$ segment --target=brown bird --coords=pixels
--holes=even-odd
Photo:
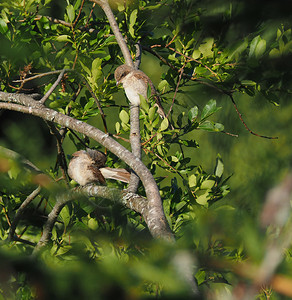
[[[117,180],[128,183],[130,179],[130,173],[124,169],[110,168],[105,166],[106,160],[107,158],[105,154],[97,150],[87,149],[78,151],[72,154],[72,158],[69,163],[68,168],[68,173],[70,177],[82,186],[90,183],[94,183],[105,184],[105,178]]]
[[[147,75],[143,72],[135,69],[127,65],[123,64],[116,69],[114,74],[117,85],[122,84],[125,91],[127,97],[131,104],[135,106],[140,106],[140,94],[147,100],[147,95],[148,85],[151,89],[151,93],[155,98],[158,109],[157,111],[161,117],[165,118],[166,116],[165,114],[156,90],[153,83]]]

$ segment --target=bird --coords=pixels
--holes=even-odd
[[[106,161],[107,157],[103,152],[97,150],[89,149],[89,148],[85,150],[80,150],[72,154],[72,157],[69,163],[68,168],[68,174],[70,178],[77,182],[79,185],[84,186],[91,183],[95,183],[103,185],[106,183],[105,179],[112,179],[121,181],[129,184],[130,174],[127,170],[118,168],[110,168],[105,166]]]
[[[131,104],[135,106],[140,106],[140,95],[143,96],[146,100],[148,99],[147,95],[148,85],[151,89],[151,95],[155,97],[156,105],[158,107],[157,111],[159,115],[163,118],[167,117],[165,114],[156,90],[151,80],[145,73],[140,70],[137,70],[125,64],[123,64],[116,68],[114,75],[117,85],[122,84],[125,91],[127,97]]]

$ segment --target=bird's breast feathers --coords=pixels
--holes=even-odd
[[[148,86],[146,82],[139,77],[136,76],[131,73],[124,77],[123,81],[122,81],[125,92],[128,99],[133,105],[140,105],[140,96],[138,95],[142,95],[145,98],[147,98],[147,90]]]

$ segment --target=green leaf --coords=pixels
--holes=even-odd
[[[224,165],[222,160],[221,157],[218,156],[216,162],[215,172],[215,176],[219,177],[219,179],[222,175],[224,170]]]
[[[262,39],[261,39],[257,45],[256,49],[255,50],[255,54],[256,58],[258,58],[263,55],[266,49],[266,40]]]
[[[203,43],[199,46],[199,51],[202,53],[203,57],[209,57],[213,55],[212,46],[213,48],[214,39],[210,37],[205,39],[204,39]]]
[[[113,42],[115,42],[115,36],[110,36],[106,38],[102,45],[105,46]]]
[[[228,52],[230,52],[228,56],[229,60],[233,60],[233,59],[237,60],[239,59],[239,55],[244,51],[245,51],[248,46],[248,40],[246,39],[245,38],[243,42],[241,41],[237,43],[236,44],[236,45],[232,47],[232,49]]]
[[[272,58],[279,58],[281,55],[281,53],[278,49],[274,48],[269,52],[269,56]]]
[[[134,27],[137,17],[138,10],[136,9],[134,10],[133,10],[130,16],[129,23],[129,32],[134,39],[135,36],[134,31]]]
[[[251,80],[242,80],[241,83],[242,85],[247,86],[255,86],[256,84],[257,83]]]
[[[168,119],[166,118],[165,117],[161,123],[160,127],[160,131],[164,131],[164,130],[168,129],[169,123]]]
[[[95,101],[93,98],[90,98],[89,100],[84,107],[84,110],[87,111],[88,110],[94,105]]]
[[[255,51],[256,47],[259,42],[261,38],[259,34],[258,36],[257,36],[254,38],[253,39],[251,42],[250,46],[249,57],[255,56]]]
[[[72,24],[75,18],[75,10],[73,6],[73,4],[72,6],[71,4],[67,6],[66,9],[69,21],[70,21]]]
[[[70,36],[68,35],[59,35],[56,39],[56,41],[61,42],[71,42]]]
[[[193,174],[188,178],[189,184],[190,187],[195,187],[197,183],[197,177]]]
[[[203,120],[207,118],[213,114],[221,109],[221,107],[217,107],[216,104],[216,100],[212,99],[205,105],[201,114],[201,120]]]
[[[180,160],[175,156],[171,156],[172,161],[174,162],[178,162]]]
[[[159,143],[159,145],[157,145],[157,149],[159,153],[159,154],[163,156],[164,154],[163,149],[162,151],[162,147]]]
[[[83,64],[81,60],[79,60],[79,62],[82,68],[87,74],[89,76],[91,76],[91,72],[89,68],[84,64]]]
[[[115,127],[116,129],[116,133],[119,134],[121,125],[120,124],[119,122],[116,122]]]
[[[3,19],[0,18],[0,32],[1,34],[5,34],[8,30],[8,27],[6,23]]]
[[[208,201],[210,198],[209,191],[211,190],[206,190],[202,191],[198,191],[196,194],[197,198],[196,196],[196,202],[201,205],[206,205]]]
[[[147,100],[141,95],[139,95],[140,99],[140,106],[144,111],[148,113],[149,111],[149,104]]]
[[[169,85],[167,81],[167,79],[166,81],[165,79],[161,81],[158,86],[158,90],[161,91],[168,87],[169,87]]]
[[[88,227],[92,230],[97,230],[98,226],[98,223],[96,219],[92,218],[91,217],[88,221]]]
[[[149,111],[148,116],[149,114],[149,120],[151,121],[155,119],[153,118],[155,118],[157,114],[156,115],[157,109],[157,108],[158,107],[154,106],[150,108]]]
[[[266,41],[259,36],[261,35],[257,35],[252,41],[250,45],[250,48],[249,57],[253,57],[257,58],[261,56],[265,52],[266,48]]]
[[[198,50],[194,50],[192,56],[193,59],[197,59],[200,58],[201,54],[202,53]]]
[[[120,114],[119,112],[119,117],[121,121],[125,124],[128,124],[129,122],[129,115],[125,110],[121,110]]]
[[[200,187],[200,189],[205,190],[205,189],[209,189],[209,190],[214,186],[215,182],[214,180],[206,180],[204,181],[203,181]]]
[[[223,131],[224,130],[224,126],[222,124],[213,122],[206,120],[208,121],[205,121],[197,127],[203,130],[217,132]]]
[[[198,107],[196,106],[192,108],[191,108],[188,113],[188,117],[191,122],[193,122],[196,117],[197,119],[198,111]]]
[[[102,59],[98,58],[97,58],[95,59],[94,59],[92,63],[92,67],[91,71],[92,77],[93,82],[95,82],[102,76],[102,72],[101,67]]]
[[[64,207],[63,208],[60,213],[60,216],[62,220],[63,221],[65,226],[69,226],[68,225],[70,222],[71,217],[70,216],[69,208],[66,206]]]

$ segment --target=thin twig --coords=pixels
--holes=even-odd
[[[243,124],[248,131],[252,134],[259,137],[269,139],[278,139],[278,137],[272,137],[261,135],[258,134],[252,131],[247,125],[243,119],[241,114],[238,109],[236,104],[232,96],[232,91],[227,92],[211,83],[200,80],[189,75],[185,73],[182,73],[182,76],[187,78],[192,81],[196,81],[199,83],[203,84],[212,88],[223,94],[224,94],[228,95],[231,99],[233,104],[240,119]],[[179,69],[172,65],[165,59],[154,51],[153,50],[146,47],[142,48],[151,53],[161,60],[163,62],[173,69],[179,72]],[[232,134],[228,134],[232,136],[234,135]]]
[[[93,3],[93,4],[88,17],[85,25],[85,28],[87,28],[89,21],[93,13],[93,11],[95,7],[96,3]]]
[[[48,16],[36,15],[35,19],[33,20],[37,21],[41,19],[43,17],[47,18],[49,21],[57,24],[61,24],[67,27],[71,27],[71,23],[67,22],[63,20],[58,19]]]
[[[96,96],[91,87],[87,81],[84,76],[76,72],[75,70],[71,69],[64,69],[62,70],[51,71],[44,73],[38,74],[34,76],[20,80],[15,80],[14,82],[25,82],[36,79],[46,76],[57,74],[61,73],[56,81],[49,91],[46,94],[46,95],[38,102],[43,104],[43,103],[47,98],[47,96],[44,100],[44,98],[48,93],[48,97],[56,87],[59,82],[62,78],[65,72],[75,72],[85,83],[85,84],[92,96],[95,100],[97,106],[100,112],[100,113],[104,126],[106,134],[108,132],[107,127],[105,116],[99,101]]]
[[[68,128],[69,130],[78,140],[85,148],[89,146],[84,143],[84,142],[72,129]]]
[[[51,87],[47,92],[42,98],[39,102],[43,104],[45,103],[45,102],[52,93],[56,88],[62,79],[64,75],[65,71],[65,69],[63,69],[59,75],[57,79]]]
[[[174,168],[164,159],[156,153],[153,151],[149,149],[146,148],[142,149],[146,152],[144,153],[148,152],[152,153],[154,155],[158,158],[167,166],[180,176],[182,178],[184,177]]]
[[[174,94],[171,105],[168,112],[166,116],[166,118],[168,118],[172,110],[176,96],[177,92],[178,91],[182,76],[183,72],[186,62],[185,62],[180,71],[179,77],[178,80]]]
[[[240,137],[238,136],[240,135],[231,133],[224,131],[220,131],[220,132],[233,137]]]
[[[273,137],[261,135],[254,132],[249,128],[243,119],[242,115],[238,109],[238,108],[232,95],[230,94],[227,95],[230,97],[230,98],[240,119],[242,123],[249,132],[254,135],[258,137],[264,138],[267,139],[278,139],[278,137]]]
[[[73,24],[72,23],[73,28],[74,28],[81,14],[81,12],[83,8],[85,0],[83,0],[80,6],[78,14]]]
[[[96,104],[98,108],[103,122],[105,133],[108,133],[107,125],[105,115],[99,101],[97,97],[93,91],[91,87],[85,78],[83,77],[84,82],[90,93],[94,99]]]
[[[21,242],[21,243],[29,245],[35,247],[36,245],[36,243],[20,238],[16,236],[13,236],[11,240],[17,242]]]
[[[57,146],[57,158],[55,170],[59,164],[62,174],[62,176],[67,186],[68,184],[67,169],[67,165],[65,157],[65,154],[62,146],[63,138],[60,133],[57,129],[55,125],[51,122],[49,122],[45,121],[49,128],[52,135],[56,138]]]
[[[69,69],[63,69],[61,70],[49,71],[49,72],[38,74],[24,79],[18,80],[16,80],[12,81],[16,83],[20,82],[24,82],[25,83],[32,80],[40,78],[51,75],[58,74],[64,71],[65,72],[75,72],[75,70]]]
[[[137,69],[138,70],[141,63],[142,53],[142,49],[140,41],[138,41],[135,45],[136,50],[135,59],[134,65],[135,69]]]
[[[130,140],[123,137],[119,135],[113,134],[112,136],[116,138],[116,139],[120,139],[128,143],[130,143]]]

